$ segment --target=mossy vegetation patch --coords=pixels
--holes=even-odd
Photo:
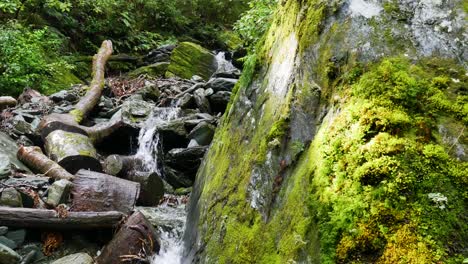
[[[166,73],[166,77],[170,77],[177,76],[182,78],[189,79],[194,75],[198,75],[204,79],[208,80],[212,74],[217,70],[217,64],[214,55],[204,48],[194,43],[188,42],[182,42],[175,48],[171,56],[171,61]]]

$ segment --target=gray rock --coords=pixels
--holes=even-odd
[[[204,82],[203,78],[201,76],[195,75],[189,80],[196,82]]]
[[[209,100],[214,112],[224,112],[230,100],[231,96],[231,92],[225,91],[219,91],[209,97]]]
[[[241,75],[241,71],[237,69],[235,69],[228,71],[216,72],[213,77],[222,78],[239,79]]]
[[[155,84],[151,84],[142,88],[138,93],[141,94],[144,100],[149,100],[156,101],[158,100],[161,93],[157,85]]]
[[[206,85],[206,87],[211,88],[216,92],[221,91],[232,91],[233,87],[234,87],[238,80],[237,79],[225,78],[212,78],[214,79],[210,79]]]
[[[198,147],[200,146],[196,140],[192,139],[191,139],[187,147],[189,148],[194,147]]]
[[[193,95],[197,106],[202,112],[210,113],[211,112],[211,108],[208,100],[205,95],[205,90],[201,88],[196,90],[195,91]]]
[[[158,130],[163,143],[163,148],[164,152],[166,152],[173,148],[185,147],[189,141],[187,138],[187,132],[185,126],[184,120],[175,120],[161,126]]]
[[[15,207],[22,207],[22,198],[20,193],[14,188],[9,187],[9,188],[4,188],[1,194],[0,203],[0,205],[4,206]]]
[[[122,119],[123,119],[124,123],[132,127],[140,127],[144,122],[150,115],[154,106],[154,104],[141,100],[127,100],[122,104],[121,111],[117,113],[112,117],[113,119],[120,113]]]
[[[93,259],[89,254],[85,253],[77,253],[75,254],[69,255],[54,261],[50,264],[92,264],[94,263]]]
[[[14,264],[19,262],[21,258],[21,256],[17,253],[8,247],[2,244],[0,244],[0,263],[3,264]]]
[[[9,239],[15,242],[15,243],[18,247],[22,245],[23,245],[24,242],[26,237],[27,231],[24,229],[20,229],[13,231],[9,231],[5,236]]]
[[[51,206],[55,207],[62,203],[66,203],[67,202],[71,187],[72,187],[72,183],[67,180],[63,179],[61,180],[56,181],[49,187],[48,191],[47,204],[51,205]]]
[[[11,168],[10,161],[9,157],[5,155],[0,153],[0,179],[10,176],[11,172]]]
[[[16,249],[17,248],[17,244],[12,240],[4,236],[0,236],[0,244],[2,244],[12,249]]]
[[[166,182],[175,189],[185,187],[189,187],[193,185],[194,181],[194,180],[191,176],[186,174],[183,172],[178,171],[168,166],[164,166],[164,177]]]
[[[15,142],[9,136],[2,132],[0,132],[0,154],[4,154],[4,155],[8,156],[11,165],[16,168],[25,171],[29,173],[31,173],[31,171],[21,162],[17,159],[16,154],[19,148]]]
[[[0,226],[0,235],[2,235],[2,236],[6,234],[8,231],[8,227],[6,226]]]
[[[179,148],[170,150],[165,156],[165,160],[166,164],[181,171],[186,172],[193,172],[197,170],[206,151],[208,147],[194,147],[190,148]]]
[[[195,104],[193,96],[190,94],[184,94],[184,96],[183,97],[179,99],[178,104],[179,107],[183,109],[185,109],[194,108]]]
[[[25,176],[27,177],[15,178],[11,178],[8,179],[3,182],[7,185],[14,186],[29,186],[38,189],[42,188],[48,185],[49,183],[50,178],[46,177],[32,176]]]
[[[214,126],[204,121],[200,123],[189,133],[188,137],[191,139],[194,139],[199,145],[204,146],[209,145],[211,142],[213,138],[215,130]]]
[[[63,90],[49,96],[49,98],[53,101],[57,103],[59,102],[66,101],[71,102],[75,102],[78,98],[73,92],[65,90]]]
[[[205,96],[208,97],[214,94],[214,90],[210,88],[209,88],[205,90]]]

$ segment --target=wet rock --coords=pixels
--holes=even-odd
[[[9,136],[2,132],[0,132],[0,154],[2,154],[8,156],[10,163],[13,167],[29,173],[31,173],[31,171],[21,162],[17,159],[16,154],[19,148],[15,142]]]
[[[178,148],[186,146],[189,140],[187,138],[187,132],[185,126],[184,120],[174,120],[158,128],[159,133],[163,143],[163,148],[164,152],[166,152],[173,148]]]
[[[12,249],[16,249],[17,248],[17,244],[12,240],[4,236],[0,236],[0,244],[4,245]]]
[[[143,123],[149,116],[154,108],[154,104],[141,100],[127,100],[122,104],[121,111],[121,115],[124,121],[124,123],[129,125],[133,127],[140,127]]]
[[[2,235],[2,236],[6,234],[8,231],[8,227],[6,226],[0,226],[0,235]]]
[[[164,180],[174,188],[189,187],[193,185],[193,180],[190,175],[186,175],[185,173],[178,171],[168,166],[164,166]]]
[[[220,78],[239,79],[241,75],[241,71],[237,69],[232,69],[234,70],[220,72],[216,72],[213,76],[213,77]]]
[[[0,153],[0,179],[10,176],[11,172],[10,160],[8,156],[5,155]]]
[[[146,66],[141,67],[129,73],[128,72],[128,77],[135,78],[139,76],[144,75],[151,77],[159,77],[164,76],[165,73],[169,66],[169,62],[159,62]]]
[[[27,231],[24,229],[20,229],[13,231],[9,231],[5,236],[9,239],[15,242],[15,243],[19,248],[24,242],[26,237]]]
[[[178,102],[178,106],[183,109],[187,109],[194,108],[196,105],[193,96],[190,94],[186,94],[181,98],[180,98]]]
[[[63,90],[49,96],[50,99],[56,103],[62,102],[63,101],[74,102],[78,100],[78,96],[73,93],[72,91],[67,90]]]
[[[217,70],[217,64],[215,56],[207,50],[200,46],[196,44],[188,42],[182,42],[175,48],[171,56],[171,60],[170,64],[166,73],[166,77],[178,76],[185,79],[189,79],[193,77],[191,76],[197,75],[203,78],[204,80],[208,80],[213,73]]]
[[[192,139],[192,141],[191,139],[187,147],[189,148],[194,147],[199,147],[200,145],[196,140]]]
[[[208,97],[214,94],[214,90],[210,88],[206,89],[205,90],[205,96]]]
[[[8,247],[2,244],[0,244],[0,263],[9,264],[14,264],[19,262],[21,258],[21,256],[17,253]]]
[[[230,100],[231,96],[231,92],[225,91],[219,91],[209,97],[210,105],[212,106],[212,110],[216,113],[219,112],[224,113],[225,110]]]
[[[211,112],[211,108],[208,100],[205,95],[205,90],[201,88],[196,90],[195,90],[194,94],[193,94],[195,102],[198,108],[203,112],[209,113]]]
[[[3,190],[1,194],[0,200],[0,204],[1,206],[18,207],[23,207],[21,194],[14,188],[9,187],[4,189]]]
[[[189,133],[188,137],[191,139],[195,140],[199,145],[204,146],[209,145],[211,142],[213,138],[215,130],[215,128],[216,127],[204,121],[200,123]]]
[[[51,206],[55,207],[62,203],[66,203],[67,202],[71,187],[72,187],[72,183],[67,180],[63,179],[61,180],[56,181],[49,187],[48,191],[47,204],[51,205]]]
[[[173,149],[168,152],[165,157],[166,164],[172,167],[172,168],[176,168],[182,171],[186,172],[192,172],[197,170],[206,151],[208,147],[194,147],[192,148],[183,148]]]
[[[206,85],[207,88],[212,88],[215,92],[222,91],[232,91],[233,87],[234,87],[238,80],[237,79],[223,78],[213,78],[208,81]]]
[[[50,264],[92,264],[94,263],[93,259],[89,254],[85,253],[77,253],[75,254],[69,255],[54,261]]]

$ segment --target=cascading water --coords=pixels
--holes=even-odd
[[[227,72],[238,71],[238,70],[231,62],[231,61],[226,60],[226,53],[224,52],[219,52],[216,56],[217,66],[218,64],[217,72]]]

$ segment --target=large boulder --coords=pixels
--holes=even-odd
[[[190,79],[192,76],[197,75],[201,77],[205,80],[208,80],[211,76],[217,69],[217,64],[215,56],[207,50],[200,46],[196,44],[188,42],[181,42],[174,50],[171,56],[171,60],[170,64],[166,73],[166,77],[170,77],[177,76],[186,79]]]

